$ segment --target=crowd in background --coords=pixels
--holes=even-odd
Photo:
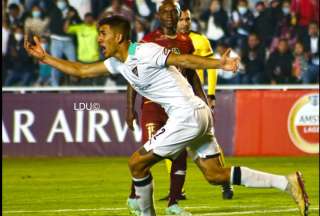
[[[240,70],[237,74],[223,73],[219,74],[218,83],[223,84],[299,84],[319,83],[319,0],[267,0],[261,1],[251,0],[177,0],[182,8],[189,8],[192,13],[192,29],[206,35],[215,53],[227,47],[231,47],[240,55],[242,60]],[[132,41],[140,41],[145,34],[159,27],[159,23],[156,11],[161,0],[2,0],[2,6],[2,78],[4,86],[40,86],[47,85],[51,86],[72,85],[123,85],[127,83],[121,77],[117,76],[87,79],[81,80],[74,77],[66,76],[50,66],[36,62],[29,56],[23,48],[24,35],[41,34],[41,43],[44,49],[53,56],[86,63],[92,63],[103,59],[96,40],[98,35],[96,24],[100,18],[112,15],[121,15],[132,22]]]

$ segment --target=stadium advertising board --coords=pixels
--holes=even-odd
[[[23,94],[3,93],[3,102],[2,141],[3,156],[105,156],[131,155],[140,145],[141,139],[141,129],[137,126],[135,132],[130,131],[125,121],[126,107],[126,95],[123,93],[107,93],[95,93],[29,93]],[[232,137],[234,121],[234,101],[232,92],[220,93],[218,97],[221,102],[217,110],[216,124],[222,126],[216,129],[218,138],[227,155],[231,155],[233,150]],[[140,97],[136,102],[136,110],[140,111]]]
[[[290,90],[286,91],[278,90],[267,90],[263,91],[241,91],[237,92],[236,130],[235,135],[235,155],[306,155],[319,153],[319,92],[308,90]]]

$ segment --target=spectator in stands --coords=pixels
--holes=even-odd
[[[67,0],[56,0],[56,5],[51,8],[49,15],[50,21],[49,28],[51,35],[50,37],[51,41],[50,51],[52,56],[60,58],[64,55],[68,60],[75,61],[76,59],[75,48],[73,38],[68,35],[64,32],[64,24],[67,18],[69,19],[69,23],[74,24],[79,23],[81,20],[75,9],[70,6],[69,5]],[[56,69],[52,67],[51,76],[51,86],[58,86],[60,83],[61,73]]]
[[[91,0],[69,0],[69,4],[73,7],[75,8],[79,15],[81,19],[85,19],[85,15],[92,12],[92,7],[91,2],[92,4]]]
[[[232,38],[231,39],[232,47],[241,48],[243,47],[243,45],[247,38],[250,32],[252,31],[254,23],[254,18],[253,14],[249,8],[248,9],[248,4],[247,0],[239,0],[237,5],[237,9],[232,12],[231,19],[231,25],[233,32]]]
[[[156,4],[150,0],[135,0],[133,6],[135,14],[141,17],[146,20],[151,21],[153,17],[153,16],[156,12]]]
[[[105,9],[103,13],[104,14],[106,13],[107,14],[118,15],[123,17],[130,21],[132,21],[134,18],[133,12],[131,8],[129,8],[125,3],[124,5],[124,0],[112,0],[111,5],[111,6]]]
[[[99,47],[97,42],[98,32],[96,27],[96,23],[92,13],[86,13],[83,23],[75,24],[70,24],[73,15],[71,13],[69,19],[66,20],[65,24],[64,29],[66,33],[76,35],[77,41],[77,60],[83,63],[93,63],[99,61],[100,57],[99,56]],[[77,79],[76,84],[88,85],[92,85],[96,79],[90,78],[86,79]]]
[[[294,47],[296,42],[297,42],[297,36],[295,26],[292,25],[292,17],[290,13],[290,3],[288,0],[284,0],[286,1],[283,1],[281,10],[279,16],[278,22],[276,24],[276,33],[271,45],[270,50],[272,52],[277,49],[278,45],[280,39],[283,38],[287,39],[289,44],[289,47]]]
[[[292,14],[296,21],[297,27],[297,31],[299,39],[304,38],[307,34],[307,29],[309,24],[313,21],[319,21],[319,1],[317,0],[291,0],[291,10]]]
[[[8,63],[7,57],[8,43],[10,35],[10,30],[5,19],[5,17],[2,21],[2,84],[4,85],[5,80],[7,75],[7,71]]]
[[[266,8],[266,4],[262,1],[258,1],[255,6],[255,10],[254,15],[255,16],[254,23],[254,32],[256,32],[261,40],[261,41],[265,46],[269,46],[271,44],[273,36],[274,36],[275,28],[275,23],[276,23],[275,19],[273,15],[273,8]]]
[[[301,42],[297,42],[295,45],[294,50],[294,60],[292,68],[293,68],[293,74],[297,80],[298,82],[302,83],[307,84],[312,82],[312,74],[309,72],[307,55],[306,55],[303,44]]]
[[[241,80],[241,84],[257,84],[266,83],[267,78],[265,74],[266,52],[266,50],[264,46],[261,42],[257,34],[253,33],[251,33],[248,38],[247,43],[243,50],[241,55],[245,73],[244,74],[240,74]]]
[[[43,35],[48,34],[48,31],[49,19],[45,14],[43,10],[39,5],[36,4],[32,6],[31,15],[32,16],[27,17],[25,21],[24,27],[25,29],[25,33],[27,33],[31,32],[35,34],[43,36]]]
[[[232,84],[238,84],[240,83],[239,79],[239,73],[227,72],[225,72],[221,70],[217,70],[218,72],[218,84],[225,84],[223,85]],[[214,58],[221,58],[221,57],[229,47],[229,46],[226,42],[222,41],[219,41],[217,45],[216,51],[214,54]]]
[[[24,37],[23,26],[16,26],[13,28],[13,32],[9,37],[7,54],[8,68],[8,74],[4,84],[7,86],[11,86],[15,84],[19,83],[23,86],[29,86],[32,82],[34,75],[34,63],[32,57],[29,56],[23,46],[24,40],[23,42]]]
[[[316,22],[312,22],[309,24],[308,31],[308,35],[303,40],[304,45],[311,59],[313,65],[319,66],[319,27],[317,23]]]
[[[23,16],[21,10],[18,5],[13,3],[8,6],[8,13],[6,15],[7,26],[10,28],[15,28],[17,26],[22,26],[23,24]]]
[[[288,41],[285,39],[281,39],[278,45],[277,50],[272,53],[271,54],[267,62],[267,72],[272,84],[286,84],[293,83],[296,81],[295,80],[292,74],[292,66],[294,58],[288,47]]]
[[[38,67],[38,78],[35,84],[35,85],[40,86],[48,85],[50,84],[50,80],[51,68],[49,65],[45,64],[43,64],[40,60]],[[42,37],[41,40],[41,45],[43,49],[47,52],[49,52],[49,46],[47,37]]]
[[[93,15],[95,18],[99,18],[100,14],[101,15],[105,8],[109,7],[111,3],[111,0],[102,0],[104,1],[98,0],[91,0],[92,10]]]
[[[137,17],[136,17],[134,26],[134,30],[133,30],[131,39],[133,42],[137,42],[141,41],[144,36],[148,31],[147,25],[146,21],[141,18]]]
[[[309,72],[311,77],[311,81],[309,81],[313,83],[315,82],[319,82],[319,28],[318,23],[314,22],[309,23],[308,32],[308,36],[303,39],[303,43],[309,58],[310,59],[309,64]]]
[[[200,19],[206,23],[206,35],[209,40],[211,43],[212,48],[215,49],[216,46],[218,41],[223,39],[223,38],[227,37],[228,33],[227,29],[228,21],[228,17],[227,13],[223,8],[220,1],[218,0],[212,0],[209,9],[203,12],[200,18]]]

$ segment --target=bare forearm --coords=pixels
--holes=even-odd
[[[51,66],[57,69],[62,72],[63,72],[69,75],[76,76],[82,78],[95,77],[101,75],[102,75],[101,70],[90,70],[90,64],[84,64],[77,62],[73,62],[57,58],[54,57],[47,54],[46,54],[42,61],[42,62]]]
[[[186,54],[187,55],[180,55],[176,57],[175,61],[171,63],[172,65],[179,66],[184,68],[195,69],[219,69],[222,67],[220,62],[222,61],[220,59],[216,59],[198,56],[194,55],[190,55]]]
[[[135,101],[137,93],[136,92],[129,84],[127,87],[127,111],[135,112],[134,111]]]

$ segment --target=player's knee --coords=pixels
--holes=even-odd
[[[139,177],[143,176],[142,177],[148,174],[148,167],[144,164],[140,162],[140,161],[133,157],[131,157],[128,164],[130,171],[133,177],[141,178]]]

